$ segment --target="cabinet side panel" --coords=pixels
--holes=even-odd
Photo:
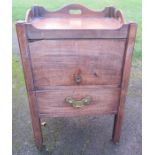
[[[120,95],[120,99],[118,108],[118,112],[116,116],[115,117],[113,133],[113,141],[116,142],[114,143],[119,142],[121,131],[122,124],[124,116],[124,107],[127,93],[129,80],[131,67],[132,60],[132,56],[135,42],[137,26],[135,23],[131,23],[129,26],[128,38],[127,40],[125,53],[124,62],[124,66],[122,76],[121,91]]]
[[[24,23],[17,23],[16,26],[17,35],[20,49],[20,52],[22,63],[24,74],[26,86],[28,95],[30,111],[31,113],[32,124],[33,130],[34,135],[36,144],[38,148],[41,148],[42,146],[42,136],[41,132],[40,121],[37,109],[36,99],[35,92],[31,91],[34,90],[33,78],[30,63],[28,48],[28,45],[26,35],[25,27]]]

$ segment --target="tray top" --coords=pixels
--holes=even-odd
[[[118,10],[117,10],[113,7],[106,7],[104,10],[100,11],[94,11],[87,8],[81,5],[77,4],[73,4],[66,6],[56,11],[51,11],[53,12],[48,11],[44,8],[40,6],[34,6],[29,10],[28,11],[26,17],[25,22],[28,23],[32,24],[35,28],[40,29],[117,29],[121,27],[124,23],[124,19],[122,13]],[[73,11],[75,11],[80,11],[77,13]]]
[[[31,22],[33,26],[39,29],[116,29],[121,27],[123,25],[119,21],[114,18],[34,18]]]

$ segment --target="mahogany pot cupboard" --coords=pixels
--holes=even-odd
[[[28,96],[35,142],[38,148],[42,148],[43,144],[43,141],[41,129],[41,118],[58,117],[63,117],[89,115],[99,115],[110,114],[115,115],[113,133],[113,142],[115,143],[119,142],[123,117],[125,100],[127,93],[128,84],[132,58],[137,26],[136,23],[125,23],[121,11],[117,10],[113,7],[107,7],[102,11],[93,11],[79,4],[71,4],[51,13],[40,6],[34,6],[29,10],[27,12],[25,21],[19,21],[16,23],[16,27],[20,50],[26,85]]]

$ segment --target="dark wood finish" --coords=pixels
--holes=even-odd
[[[42,29],[93,29],[117,29],[121,27],[122,25],[117,19],[113,18],[112,19],[108,18],[107,19],[105,18],[99,19],[101,18],[94,18],[93,20],[90,18],[62,18],[64,19],[56,18],[45,18],[43,19],[34,19],[32,24],[35,28]]]
[[[25,26],[26,25],[27,32],[27,36],[29,40],[37,40],[58,39],[92,39],[96,38],[105,39],[116,39],[120,38],[121,39],[125,39],[127,38],[128,30],[128,25],[124,24],[121,28],[115,29],[106,29],[108,30],[102,29],[50,29],[39,29],[35,28],[32,24],[27,24],[26,22]]]
[[[81,80],[80,84],[85,85],[107,85],[114,84],[119,86],[121,81],[122,66],[126,40],[122,39],[112,40],[103,40],[97,39],[95,40],[58,40],[60,41],[54,40],[45,40],[29,43],[29,45],[31,56],[34,79],[35,89],[50,89],[54,85],[76,85],[76,80],[75,82],[74,76],[78,69]]]
[[[26,21],[25,25],[26,25],[28,39],[57,39],[82,38],[113,38],[125,38],[127,37],[128,29],[128,24],[124,24],[124,19],[122,13],[118,10],[117,10],[113,7],[108,7],[106,8],[102,11],[93,11],[86,8],[80,5],[77,5],[74,4],[67,6],[57,11],[51,12],[47,11],[42,7],[35,6],[30,10],[27,13],[25,21]],[[69,10],[74,10],[72,9],[81,10],[81,14],[71,14],[70,15]],[[38,18],[38,17],[42,17],[43,18]],[[109,17],[111,18],[106,18]]]
[[[95,17],[100,18],[107,17],[114,18],[118,19],[119,18],[121,23],[124,24],[124,18],[120,10],[116,10],[116,8],[112,7],[107,7],[103,9],[105,10],[99,11],[94,11],[87,8],[79,4],[71,4],[66,6],[65,6],[60,9],[51,12],[46,10],[44,7],[40,6],[34,6],[30,9],[27,11],[25,21],[28,22],[33,22],[34,18],[42,17],[49,18],[57,18],[55,17],[62,18],[72,18],[70,17],[79,18],[86,18],[91,17],[91,18]],[[70,13],[70,10],[79,10],[82,12],[77,14]]]
[[[135,23],[131,23],[129,27],[129,31],[128,38],[126,46],[124,61],[124,67],[122,75],[122,82],[121,87],[120,102],[118,108],[118,112],[115,117],[114,124],[113,135],[113,139],[114,143],[118,143],[120,139],[120,138],[122,123],[124,115],[124,106],[127,93],[129,79],[130,75],[130,71],[132,59],[132,55],[135,41],[137,26]]]
[[[31,112],[32,124],[35,141],[36,144],[38,148],[42,148],[42,135],[41,130],[40,121],[38,113],[38,110],[36,104],[36,99],[35,92],[33,92],[34,88],[33,77],[30,63],[29,50],[27,44],[28,46],[26,35],[25,26],[24,24],[19,22],[19,23],[16,24],[16,29],[19,43],[20,51],[22,62],[24,73],[26,86],[28,95],[30,111]]]
[[[40,116],[48,117],[49,116],[55,117],[76,116],[101,114],[106,114],[111,113],[116,114],[117,110],[117,105],[119,101],[120,88],[113,87],[99,86],[67,86],[69,87],[63,86],[57,86],[50,90],[42,91],[37,91],[36,94]],[[68,96],[74,98],[74,99],[79,100],[85,97],[86,96],[90,96],[92,99],[92,103],[81,108],[75,108],[65,102],[65,98],[68,97]]]
[[[114,114],[115,116],[113,134],[113,139],[114,143],[119,142],[124,111],[125,98],[127,94],[127,90],[131,65],[131,61],[136,32],[136,24],[134,23],[125,24],[122,12],[112,7],[107,7],[101,11],[93,11],[78,4],[73,4],[54,11],[50,12],[39,6],[35,6],[28,10],[26,16],[25,21],[16,23],[16,25],[22,61],[26,84],[29,100],[29,104],[31,113],[33,130],[36,144],[38,148],[42,148],[42,138],[40,122],[40,118],[49,117],[60,117],[88,115]],[[72,104],[66,103],[66,98],[71,97],[78,103],[88,96],[91,101],[90,105],[82,104],[85,106],[76,109]],[[78,13],[72,12],[74,10],[79,11]]]

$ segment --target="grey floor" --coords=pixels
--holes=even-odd
[[[122,129],[121,141],[118,145],[114,145],[111,141],[112,130],[113,124],[113,116],[108,115],[106,116],[77,117],[73,118],[55,118],[47,120],[47,127],[42,128],[44,140],[44,143],[47,147],[41,151],[38,151],[35,146],[33,136],[30,117],[26,92],[24,84],[20,86],[17,86],[18,81],[15,79],[13,79],[13,133],[12,137],[13,141],[13,155],[42,155],[40,154],[51,155],[142,155],[141,146],[141,107],[142,109],[141,100],[141,64],[137,64],[132,66],[132,70],[128,94],[126,102],[125,112],[125,116]],[[14,55],[18,55],[18,50],[16,34],[13,32],[13,51]],[[20,64],[18,59],[16,63]]]

